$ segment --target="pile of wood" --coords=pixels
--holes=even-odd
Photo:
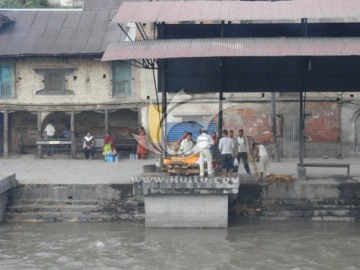
[[[192,175],[198,175],[200,172],[199,166],[196,164],[191,165],[181,162],[171,162],[171,164],[167,166],[167,173],[173,175],[187,175],[185,176]]]
[[[164,166],[166,166],[166,170],[168,174],[175,175],[186,175],[186,176],[194,174],[199,174],[200,170],[199,165],[195,163],[198,159],[200,155],[190,155],[192,156],[184,157],[173,157],[164,159]]]
[[[164,166],[163,170],[172,175],[199,175],[200,173],[200,166],[197,162],[199,158],[199,154],[197,154],[185,157],[173,157],[165,158],[163,162]],[[215,160],[213,160],[212,165],[214,171],[218,166],[218,162]],[[206,173],[207,171],[207,164],[205,161],[204,165],[204,169]]]

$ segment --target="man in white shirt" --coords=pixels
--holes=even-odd
[[[220,139],[219,144],[219,149],[221,153],[221,164],[222,168],[223,176],[226,176],[228,173],[228,177],[231,177],[231,174],[233,166],[233,156],[234,142],[232,138],[229,138],[227,130],[223,130],[223,137]]]
[[[236,157],[238,161],[239,166],[240,165],[240,161],[241,159],[244,165],[244,168],[249,176],[250,174],[251,176],[251,172],[249,167],[248,160],[249,147],[247,139],[244,135],[242,130],[241,128],[238,132],[238,136],[236,138],[236,146],[235,144],[236,150]]]
[[[255,158],[259,158],[260,172],[260,176],[259,181],[263,181],[264,180],[263,177],[264,173],[265,173],[267,177],[270,173],[269,168],[269,160],[267,151],[263,144],[256,143],[254,141],[253,146],[254,150],[255,148]]]
[[[179,151],[185,156],[187,156],[193,154],[192,151],[194,145],[194,141],[192,139],[192,134],[191,132],[187,132],[187,135],[186,139],[182,140],[181,143]]]
[[[55,137],[55,129],[53,125],[53,120],[49,120],[49,121],[44,130],[46,137],[46,139],[51,139]],[[51,146],[47,148],[47,155],[49,156],[53,156],[54,154],[54,147],[53,145],[49,145]]]
[[[45,131],[46,139],[53,138],[55,135],[55,129],[53,125],[53,121],[51,119],[46,126],[44,130]]]
[[[211,137],[207,134],[207,130],[204,128],[200,130],[200,134],[197,139],[197,145],[196,145],[198,149],[200,157],[200,177],[204,177],[204,159],[206,159],[207,165],[207,172],[209,176],[213,174],[212,167],[212,156],[210,151],[210,147],[213,145],[213,141]]]

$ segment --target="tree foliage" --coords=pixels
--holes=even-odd
[[[0,8],[43,8],[48,7],[48,5],[47,0],[4,0],[0,2]]]

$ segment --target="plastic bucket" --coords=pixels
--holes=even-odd
[[[106,155],[106,161],[109,163],[114,163],[115,161],[115,155]]]

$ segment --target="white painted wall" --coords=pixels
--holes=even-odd
[[[160,195],[158,196],[145,196],[145,223],[146,227],[228,227],[228,195],[180,195]]]

